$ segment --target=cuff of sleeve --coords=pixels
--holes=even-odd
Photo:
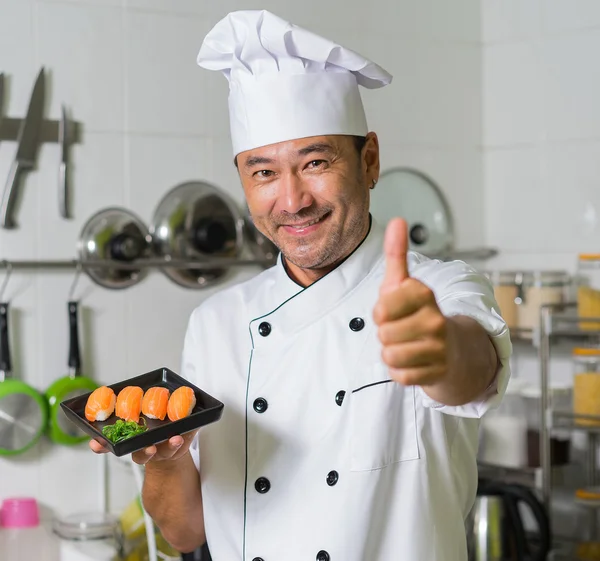
[[[470,403],[458,406],[450,406],[437,402],[429,397],[422,388],[418,388],[420,393],[422,404],[426,407],[434,409],[447,414],[469,418],[480,418],[488,411],[498,406],[501,402],[511,375],[510,366],[510,358],[512,354],[512,345],[509,330],[503,320],[494,310],[483,314],[481,309],[477,307],[473,310],[469,310],[469,306],[462,303],[445,301],[446,306],[440,306],[445,316],[460,315],[471,317],[479,322],[489,335],[490,339],[496,350],[499,362],[499,367],[492,382],[480,396]]]
[[[199,436],[197,433],[190,447],[189,451],[195,466],[198,471],[200,471],[200,457],[199,440]]]

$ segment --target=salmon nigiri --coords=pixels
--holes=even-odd
[[[164,420],[167,414],[167,409],[169,398],[169,390],[164,387],[151,387],[146,392],[142,401],[142,412],[147,418]]]
[[[168,403],[167,413],[169,420],[174,421],[184,418],[190,415],[196,404],[196,399],[193,389],[187,386],[181,386],[172,393]]]
[[[92,392],[88,399],[85,409],[85,416],[87,420],[91,422],[98,421],[104,421],[112,415],[115,409],[117,398],[113,390],[105,386],[101,386]]]
[[[142,400],[144,392],[140,387],[134,386],[127,386],[120,391],[116,403],[116,415],[122,419],[129,421],[139,422]]]

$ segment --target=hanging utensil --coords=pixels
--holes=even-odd
[[[4,102],[5,82],[5,78],[3,73],[0,73],[0,129],[2,125],[3,114]]]
[[[35,83],[27,113],[21,124],[18,137],[18,146],[15,158],[10,170],[6,184],[0,209],[0,227],[5,228],[14,228],[15,224],[13,214],[21,177],[23,173],[34,168],[43,118],[43,114],[45,99],[45,80],[44,67],[39,73]]]
[[[70,218],[69,207],[69,185],[68,162],[68,151],[70,140],[69,122],[64,104],[61,109],[61,119],[59,123],[59,142],[61,149],[61,162],[59,168],[59,209],[61,217],[66,219]]]
[[[150,237],[147,227],[142,220],[128,210],[114,207],[102,210],[98,212],[89,219],[82,229],[78,245],[79,257],[83,263],[90,260],[107,260],[129,262],[150,257]],[[95,283],[106,288],[115,289],[127,288],[141,282],[148,274],[148,269],[119,269],[117,262],[114,267],[92,268],[86,268],[86,272]]]
[[[215,283],[227,273],[227,269],[203,268],[202,261],[213,257],[224,258],[237,258],[243,249],[243,239],[244,219],[234,201],[222,190],[208,183],[192,181],[178,185],[166,194],[156,208],[150,231],[154,254],[158,257],[193,260],[198,262],[198,267],[191,269],[164,268],[163,272],[172,280],[179,285],[190,288],[203,288]]]
[[[60,406],[60,402],[91,392],[97,388],[98,384],[91,379],[81,374],[81,360],[79,340],[79,332],[78,313],[79,303],[73,299],[75,285],[80,273],[80,268],[77,273],[70,292],[68,304],[69,332],[69,346],[68,363],[69,371],[68,375],[57,380],[47,389],[46,396],[49,406],[49,429],[48,434],[55,443],[66,445],[74,445],[89,440],[85,433],[68,420]]]
[[[30,448],[39,440],[47,426],[48,416],[48,409],[46,400],[38,391],[23,382],[11,378],[12,367],[10,353],[9,322],[9,304],[4,301],[3,295],[11,272],[9,267],[0,295],[0,455],[14,455],[24,452]]]

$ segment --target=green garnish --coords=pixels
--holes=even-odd
[[[136,435],[145,432],[147,428],[145,420],[142,416],[143,426],[133,421],[117,420],[115,424],[103,427],[102,432],[105,437],[113,443],[117,443]]]

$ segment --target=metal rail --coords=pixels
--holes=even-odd
[[[150,258],[131,261],[122,261],[109,259],[101,260],[4,260],[0,261],[0,270],[33,270],[42,269],[46,270],[97,269],[137,270],[150,268],[165,269],[213,269],[233,267],[256,266],[267,266],[272,264],[272,260],[224,258],[198,259],[166,259]]]

